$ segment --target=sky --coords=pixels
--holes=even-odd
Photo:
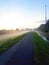
[[[49,19],[49,0],[0,0],[0,29],[10,29],[23,28],[33,28],[31,29],[36,28],[41,24],[45,22],[42,21],[45,20],[45,3],[47,7],[47,19]]]

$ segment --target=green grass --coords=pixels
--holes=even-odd
[[[49,43],[48,43],[41,38],[37,33],[33,32],[33,36],[34,46],[34,53],[35,61],[35,65],[49,65]]]
[[[13,45],[15,44],[20,40],[26,35],[29,33],[24,33],[26,34],[23,34],[17,37],[9,39],[3,42],[1,46],[0,47],[0,54],[1,54]]]

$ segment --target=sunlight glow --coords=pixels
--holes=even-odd
[[[32,18],[27,19],[29,18],[26,19],[25,14],[25,12],[23,15],[22,11],[18,12],[20,11],[9,11],[11,12],[7,11],[6,12],[4,11],[3,13],[3,10],[0,14],[1,14],[0,17],[0,29],[12,29],[21,28],[19,27],[24,28],[31,28],[38,27],[39,23],[38,24],[35,22],[39,20],[37,19],[32,20],[34,19]],[[28,14],[27,13],[27,15],[28,15]]]
[[[44,22],[40,22],[44,20],[44,7],[43,9],[44,5],[42,5],[42,2],[45,3],[42,1],[36,1],[30,0],[32,1],[28,0],[2,0],[4,1],[0,1],[0,29],[10,29],[23,28],[32,28],[32,29],[37,27],[42,23]]]

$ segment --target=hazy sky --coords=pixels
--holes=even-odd
[[[0,0],[0,29],[14,29],[18,27],[19,28],[24,28],[29,27],[30,28],[34,28],[40,26],[38,25],[44,22],[39,22],[43,20],[44,20],[45,16],[44,18],[45,12],[45,6],[44,8],[46,2],[47,8],[47,18],[49,18],[49,0]]]

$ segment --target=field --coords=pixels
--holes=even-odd
[[[49,65],[49,43],[48,43],[41,38],[37,33],[33,32],[33,36],[34,46],[34,55],[35,61],[35,65]]]
[[[29,32],[27,31],[15,31],[15,32],[7,34],[8,33],[4,34],[0,34],[0,47],[3,43],[3,42],[7,40],[18,36],[24,33]]]
[[[5,36],[5,35],[2,36],[4,38],[2,40],[1,38],[0,43],[0,54],[1,54],[9,48],[16,43],[21,39],[27,34],[27,31],[26,31],[21,32],[23,31],[20,32],[16,34],[17,33],[12,33],[10,37],[9,38],[8,35],[9,35],[11,34],[6,35],[7,37],[6,36],[5,39],[4,39],[5,38],[3,36]],[[6,39],[6,38],[7,38],[8,39]]]

